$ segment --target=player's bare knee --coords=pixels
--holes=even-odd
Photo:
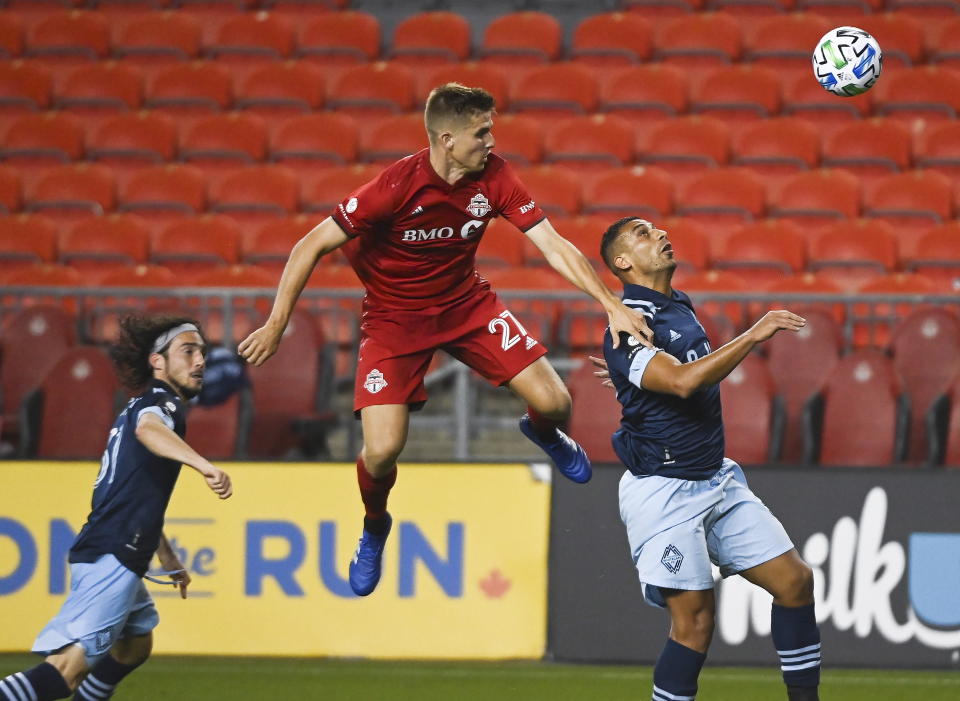
[[[701,652],[705,652],[709,646],[714,632],[715,624],[715,617],[712,610],[702,609],[689,615],[674,617],[672,621],[671,632],[671,637],[682,645]]]
[[[390,472],[396,464],[403,447],[391,442],[376,439],[365,443],[362,453],[362,459],[367,470],[373,477],[380,477]]]
[[[813,596],[814,582],[812,570],[806,563],[799,562],[791,570],[790,574],[781,581],[778,587],[779,591],[773,593],[777,603],[782,606],[795,607],[807,605],[814,602]]]
[[[141,636],[134,636],[120,640],[111,648],[110,654],[116,661],[128,666],[137,666],[145,662],[150,656],[152,652],[153,640],[152,632]]]
[[[532,408],[542,416],[555,421],[565,421],[570,417],[572,406],[572,401],[569,393],[564,385],[558,381],[556,386],[545,388],[541,395],[537,397],[536,401],[530,402]]]

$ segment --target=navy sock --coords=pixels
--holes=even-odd
[[[13,674],[0,681],[0,701],[21,701],[25,699],[36,699],[36,701],[52,701],[56,699],[66,698],[70,696],[71,691],[64,678],[56,668],[46,661],[35,667],[23,672]]]
[[[773,642],[779,656],[784,681],[789,690],[801,693],[801,689],[812,690],[819,686],[821,658],[820,632],[816,622],[813,604],[799,607],[784,607],[774,604],[772,608],[771,625]],[[809,695],[796,698],[817,698]]]
[[[653,701],[694,701],[697,691],[699,674],[707,656],[683,645],[669,638],[656,663],[653,676]]]
[[[126,665],[119,662],[108,654],[99,662],[95,665],[93,669],[79,686],[72,701],[103,701],[110,698],[119,682],[138,667],[138,665]]]

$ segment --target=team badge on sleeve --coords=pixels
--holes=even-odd
[[[383,374],[377,369],[373,369],[367,376],[363,386],[369,392],[375,394],[379,392],[387,386],[388,384]]]
[[[488,200],[482,193],[477,193],[466,207],[466,211],[475,217],[483,217],[492,210]]]

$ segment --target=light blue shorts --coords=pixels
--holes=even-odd
[[[93,563],[71,563],[71,590],[56,617],[48,623],[35,640],[32,651],[46,656],[70,644],[78,644],[84,649],[88,666],[92,667],[118,639],[147,634],[157,626],[159,617],[152,599],[147,591],[141,578],[123,565],[112,555],[104,555]]]
[[[627,471],[619,483],[619,500],[621,517],[626,527],[631,552],[647,602],[654,606],[665,607],[665,600],[659,589],[706,590],[714,587],[711,563],[718,566],[724,578],[768,561],[792,549],[794,545],[778,520],[750,489],[739,465],[725,458],[719,471],[710,480],[687,480],[656,476],[638,477]]]

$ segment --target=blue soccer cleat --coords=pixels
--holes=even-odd
[[[579,444],[559,429],[555,429],[555,436],[553,440],[544,440],[537,435],[528,414],[524,414],[520,419],[519,428],[524,435],[543,450],[553,461],[564,476],[576,483],[586,483],[592,478],[592,466],[589,458]]]
[[[354,593],[359,596],[366,596],[373,592],[381,577],[383,551],[392,526],[392,517],[386,513],[386,527],[383,533],[375,534],[364,529],[355,554],[349,566],[349,583]]]

